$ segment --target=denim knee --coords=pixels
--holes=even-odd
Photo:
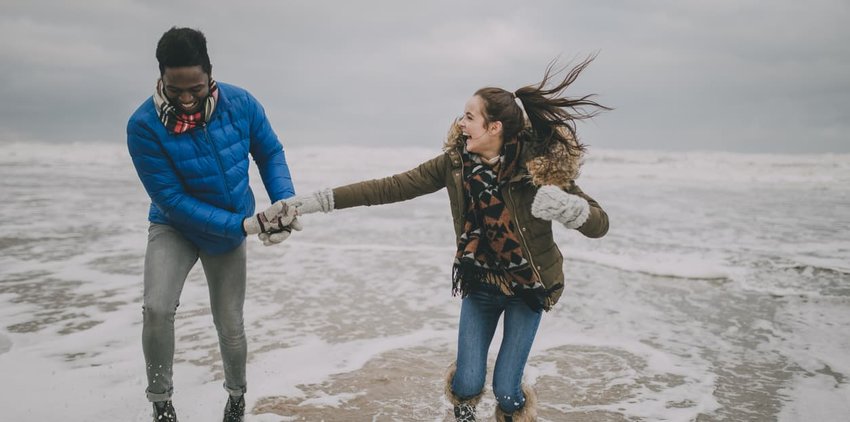
[[[164,324],[173,323],[175,319],[176,308],[163,307],[154,305],[147,304],[143,306],[143,319],[145,323],[157,325]]]
[[[496,400],[499,406],[505,414],[510,414],[522,408],[526,400],[519,386],[510,386],[510,388],[505,388],[504,386],[496,385],[494,382],[493,389]]]
[[[238,317],[228,318],[226,317],[214,318],[214,324],[220,338],[229,340],[240,339],[245,336],[244,323],[242,318]]]
[[[481,394],[485,383],[485,376],[461,376],[457,371],[452,381],[452,391],[458,398],[463,400],[471,398]]]

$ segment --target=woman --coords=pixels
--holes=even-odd
[[[540,83],[511,92],[498,88],[481,88],[466,103],[463,115],[452,126],[442,154],[407,172],[393,176],[320,191],[286,200],[287,204],[297,207],[298,215],[365,205],[376,205],[408,200],[447,187],[457,240],[457,249],[453,269],[453,293],[463,296],[459,326],[457,360],[450,366],[447,376],[446,392],[458,421],[475,421],[475,408],[484,388],[488,349],[500,316],[504,313],[504,336],[494,368],[493,389],[497,402],[496,419],[500,421],[528,421],[536,419],[534,390],[521,384],[523,372],[543,311],[555,305],[563,290],[563,258],[553,239],[552,220],[592,238],[602,237],[608,231],[608,217],[601,207],[575,184],[585,147],[577,140],[574,122],[591,116],[604,107],[585,97],[569,98],[559,96],[594,58],[590,57],[569,71],[564,79],[551,88],[546,88],[555,73],[551,64]],[[267,243],[275,242],[277,234],[265,233],[260,236]]]

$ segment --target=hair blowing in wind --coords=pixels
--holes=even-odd
[[[547,67],[543,78],[538,84],[522,87],[515,91],[516,97],[522,101],[531,126],[538,141],[537,146],[542,149],[548,149],[553,142],[559,142],[564,144],[572,154],[581,154],[586,146],[579,141],[576,132],[575,121],[592,118],[604,110],[613,110],[608,107],[600,104],[594,100],[595,94],[589,94],[577,97],[571,97],[563,95],[566,90],[579,76],[595,58],[596,54],[589,56],[568,70],[567,66],[557,68],[557,60],[553,60]],[[566,75],[557,83],[549,87],[556,77],[566,71]]]

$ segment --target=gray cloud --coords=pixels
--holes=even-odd
[[[585,141],[595,147],[614,148],[788,152],[850,152],[850,49],[850,6],[840,0],[758,2],[753,0],[704,2],[663,0],[591,2],[563,1],[505,2],[290,1],[210,2],[119,1],[35,2],[6,0],[0,8],[0,141],[123,141],[127,117],[150,94],[157,72],[153,49],[159,36],[171,25],[198,27],[207,34],[216,78],[248,88],[263,102],[273,124],[287,145],[331,144],[436,146],[469,95],[481,86],[494,85],[510,89],[538,81],[547,62],[559,55],[565,63],[599,50],[599,57],[576,84],[570,94],[598,93],[600,102],[617,108],[578,128]]]

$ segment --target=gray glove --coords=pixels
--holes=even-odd
[[[299,220],[296,217],[289,226],[284,227],[278,231],[274,231],[259,233],[258,237],[264,246],[271,246],[284,242],[291,234],[291,230],[299,231],[303,230],[303,226]]]
[[[272,231],[278,231],[285,227],[290,225],[297,215],[295,208],[289,206],[283,201],[277,201],[268,208],[252,217],[244,218],[242,225],[244,230],[247,235],[256,234]]]
[[[334,208],[334,198],[332,189],[328,188],[322,190],[316,191],[306,195],[299,195],[285,200],[286,203],[297,210],[297,215],[303,215],[318,212],[322,212],[326,213],[331,212]]]
[[[545,185],[540,187],[534,198],[531,208],[532,215],[541,219],[558,221],[566,227],[570,229],[576,229],[582,226],[586,221],[590,214],[590,206],[587,200],[577,195],[570,194],[558,187],[553,185]]]

